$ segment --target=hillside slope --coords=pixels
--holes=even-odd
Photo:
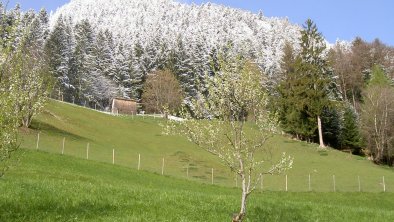
[[[229,188],[207,185],[130,169],[123,167],[83,160],[70,157],[33,151],[25,151],[18,165],[12,168],[0,182],[0,221],[213,221],[229,221],[232,213],[238,211],[240,191],[233,188]],[[379,221],[394,221],[394,195],[390,193],[381,194],[359,193],[307,193],[265,192],[261,193],[257,191],[250,198],[247,221]]]
[[[180,178],[185,178],[211,184],[212,168],[214,169],[214,185],[236,186],[235,175],[222,165],[216,157],[202,150],[180,137],[161,135],[161,129],[159,125],[162,120],[151,117],[139,117],[114,116],[88,109],[60,102],[51,101],[33,123],[33,130],[22,131],[22,148],[37,149],[37,133],[40,132],[39,150],[61,154],[63,141],[65,137],[65,145],[64,154],[87,159],[87,146],[89,142],[89,160],[112,163],[112,155],[115,150],[115,164],[137,169],[139,154],[141,155],[141,169],[162,174],[163,157],[165,162],[164,174]],[[358,175],[360,179],[361,191],[378,192],[383,191],[382,177],[385,177],[386,191],[394,191],[394,174],[393,169],[374,165],[369,161],[363,158],[334,150],[319,150],[316,145],[291,140],[278,136],[270,142],[274,159],[280,156],[283,151],[294,157],[294,167],[288,173],[288,191],[309,191],[308,178],[311,174],[311,189],[315,191],[333,191],[333,175],[335,175],[337,191],[359,191]],[[285,190],[285,175],[265,176],[263,186],[264,190]]]

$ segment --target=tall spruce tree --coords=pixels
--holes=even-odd
[[[95,64],[94,61],[94,43],[95,39],[93,30],[90,24],[87,20],[83,20],[81,23],[77,24],[75,28],[76,32],[76,46],[73,57],[74,57],[75,61],[74,65],[75,71],[77,94],[76,98],[78,103],[82,105],[86,105],[89,101],[93,100],[92,85],[96,80],[92,78],[91,72]]]
[[[325,54],[326,45],[323,37],[312,20],[308,19],[304,26],[304,30],[301,31],[301,37],[300,42],[301,50],[300,54],[296,57],[293,65],[289,62],[289,70],[285,78],[281,83],[279,88],[282,111],[282,121],[287,128],[285,130],[300,136],[304,139],[313,139],[317,129],[320,147],[324,147],[322,120],[322,116],[325,110],[332,105],[332,101],[334,88],[330,70],[325,59]]]
[[[115,81],[118,86],[118,89],[121,94],[124,98],[130,98],[131,96],[131,84],[132,82],[130,74],[130,67],[127,60],[128,56],[124,46],[121,42],[117,48],[115,60],[115,68],[116,72],[115,77]]]
[[[136,99],[140,101],[143,90],[143,84],[144,84],[147,72],[143,63],[144,49],[141,43],[137,42],[134,47],[131,54],[134,55],[128,60],[130,60],[129,64],[129,68],[131,76],[131,97],[135,98]]]
[[[70,72],[71,68],[70,65],[72,57],[73,51],[72,46],[73,48],[72,40],[71,27],[68,27],[68,24],[64,21],[63,17],[59,17],[52,31],[47,39],[45,43],[45,53],[47,56],[48,64],[50,73],[56,78],[55,88],[57,92],[57,98],[61,99],[61,94],[63,93],[64,100],[71,102],[74,96],[75,86],[73,83],[73,77]]]

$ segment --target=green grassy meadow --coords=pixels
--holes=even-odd
[[[12,167],[0,181],[0,221],[230,221],[232,213],[237,211],[240,198],[240,190],[236,188],[204,184],[199,182],[175,178],[171,176],[162,176],[158,174],[95,161],[88,161],[73,157],[37,151],[22,150],[23,154],[20,158],[20,163]],[[299,192],[287,192],[257,191],[250,196],[247,221],[389,221],[394,221],[394,193],[389,193]]]
[[[33,129],[21,129],[21,149],[16,157],[17,161],[0,181],[0,221],[230,221],[232,214],[239,210],[241,189],[236,186],[233,174],[221,165],[218,159],[179,137],[161,135],[160,119],[137,117],[114,116],[59,102],[51,101],[42,113],[34,120]],[[278,136],[271,143],[274,158],[285,151],[294,157],[294,168],[287,173],[289,192],[285,192],[285,175],[264,177],[264,189],[258,189],[249,197],[247,221],[394,221],[394,174],[393,169],[381,166],[377,166],[362,158],[333,150],[319,150],[316,145],[294,141]],[[382,192],[382,176],[385,176],[387,193]],[[165,157],[165,176],[161,175],[162,157]],[[312,177],[312,192],[308,191],[308,174]],[[361,178],[362,192],[358,192],[357,175]],[[333,184],[332,177],[335,173],[337,191],[333,193]],[[138,154],[141,154],[141,170],[137,170]],[[66,137],[64,155],[61,154],[63,139]],[[211,171],[214,167],[214,185],[211,185]],[[89,159],[86,161],[86,148],[89,142]],[[112,164],[112,152],[115,148],[115,164]],[[37,133],[40,132],[40,140],[37,152]],[[186,174],[186,166],[189,166],[189,178]]]
[[[51,101],[42,113],[33,122],[32,130],[21,130],[21,148],[36,149],[38,132],[40,132],[39,150],[58,154],[62,152],[64,137],[65,141],[64,155],[87,159],[87,146],[89,142],[89,159],[101,162],[112,163],[112,154],[115,149],[115,164],[136,169],[138,164],[138,156],[141,155],[141,169],[147,171],[161,174],[163,157],[165,163],[164,174],[177,178],[187,178],[188,170],[188,180],[211,184],[212,167],[214,171],[214,184],[230,187],[236,187],[235,175],[222,165],[216,157],[190,143],[183,138],[174,136],[165,136],[161,134],[162,129],[159,125],[162,120],[157,118],[147,117],[114,116],[59,102]],[[394,169],[381,166],[377,166],[362,157],[356,156],[330,149],[320,150],[317,145],[300,142],[278,136],[270,142],[274,159],[278,158],[283,151],[294,157],[293,169],[287,172],[288,178],[288,190],[300,192],[309,191],[309,175],[311,175],[311,191],[327,192],[334,191],[333,178],[335,174],[336,191],[345,192],[358,192],[359,188],[358,177],[360,177],[361,192],[383,192],[383,175],[385,178],[386,192],[394,192]],[[264,176],[263,189],[269,191],[285,191],[285,175]]]

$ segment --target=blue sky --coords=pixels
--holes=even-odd
[[[319,29],[330,42],[335,42],[336,39],[351,40],[355,37],[359,36],[366,40],[371,41],[377,37],[387,44],[394,46],[394,0],[210,0],[210,2],[243,9],[255,12],[262,10],[264,15],[271,16],[288,17],[290,21],[301,25],[308,17],[315,21]],[[23,10],[33,8],[37,10],[44,6],[49,11],[54,10],[70,0],[10,0],[10,7],[17,2],[21,3]],[[203,0],[180,0],[178,1],[189,3],[194,2],[198,4],[209,1]]]

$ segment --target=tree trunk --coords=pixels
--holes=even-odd
[[[325,147],[323,139],[322,126],[321,120],[320,116],[317,117],[318,123],[318,127],[319,139],[320,147],[323,148]]]
[[[241,206],[240,212],[234,216],[232,221],[235,222],[242,222],[244,219],[246,214],[246,210],[247,196],[246,192],[243,191],[242,193]]]
[[[22,125],[27,128],[29,128],[31,124],[32,119],[32,115],[28,114],[27,116],[22,118]]]

